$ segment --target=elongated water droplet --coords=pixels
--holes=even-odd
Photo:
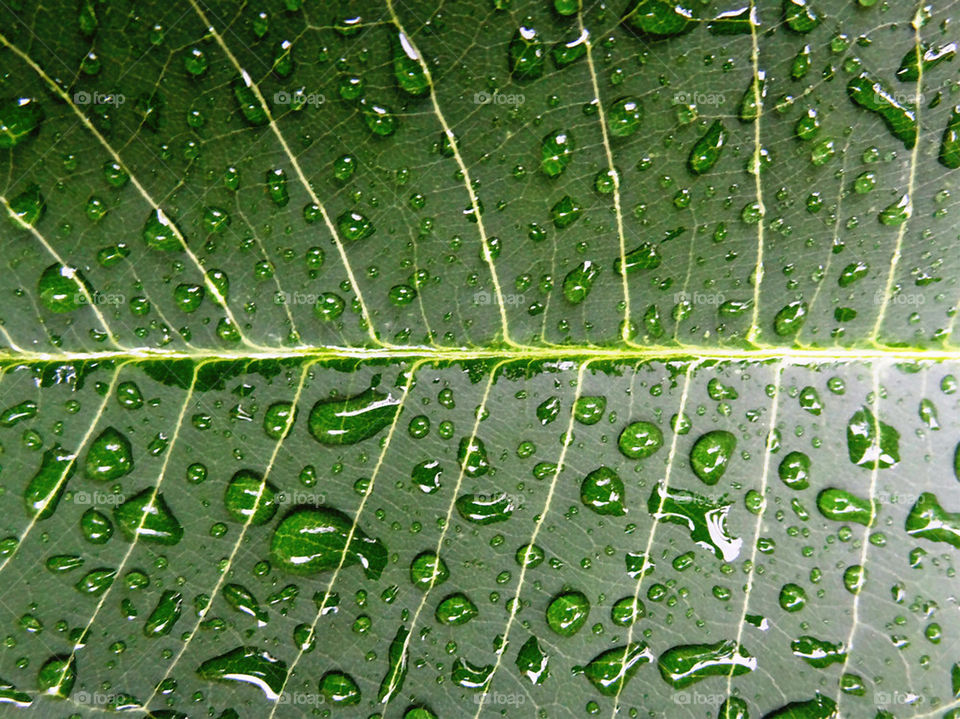
[[[642,36],[648,36],[654,39],[672,37],[692,30],[696,23],[692,3],[669,0],[632,0],[625,12],[622,20],[627,28]]]
[[[502,492],[496,492],[488,495],[471,493],[462,494],[456,501],[456,508],[460,516],[464,519],[475,524],[486,525],[505,521],[509,519],[516,507],[512,496]]]
[[[144,635],[149,638],[156,638],[169,634],[180,617],[183,598],[181,593],[171,590],[165,590],[145,623],[143,630]]]
[[[566,300],[572,304],[581,304],[591,292],[594,281],[599,274],[601,267],[596,263],[588,260],[583,262],[568,273],[565,277],[563,283],[563,293]]]
[[[910,511],[905,524],[907,534],[916,537],[936,542],[946,542],[960,549],[960,513],[952,513],[945,510],[941,505],[937,497],[933,493],[925,492],[920,495]]]
[[[75,471],[75,455],[58,444],[42,454],[40,466],[24,490],[24,498],[27,514],[39,521],[50,517],[55,511],[69,479]]]
[[[603,652],[590,661],[583,670],[586,677],[600,693],[606,696],[615,696],[620,694],[625,686],[643,664],[651,662],[654,658],[652,653],[644,642],[634,642],[628,645],[607,650]]]
[[[939,162],[946,167],[950,169],[955,169],[960,168],[960,105],[956,105],[953,110],[946,128],[943,134],[939,155]]]
[[[388,703],[397,693],[401,691],[407,674],[408,651],[407,642],[409,631],[406,626],[400,626],[397,631],[389,647],[388,654],[388,670],[381,682],[378,693],[378,701],[383,704]]]
[[[253,525],[261,525],[271,521],[277,510],[277,488],[265,480],[259,473],[244,469],[235,473],[226,487],[224,501],[227,511],[234,520],[241,523],[249,523]]]
[[[342,399],[320,400],[313,406],[308,419],[308,427],[311,435],[322,444],[331,445],[345,445],[354,444],[374,436],[393,422],[400,409],[401,400],[391,394],[386,394],[371,388],[357,395]]]
[[[813,699],[792,702],[766,715],[763,719],[838,719],[837,708],[835,701],[817,692]]]
[[[454,661],[451,672],[451,679],[456,685],[466,689],[477,691],[485,690],[494,672],[494,665],[480,665],[474,664],[461,657]]]
[[[234,610],[252,617],[256,619],[259,627],[265,626],[268,622],[269,618],[266,611],[262,609],[252,592],[244,586],[234,583],[229,583],[223,586],[222,592],[223,596],[226,601]]]
[[[821,23],[822,19],[817,11],[813,7],[811,0],[783,0],[783,5],[784,17],[787,27],[798,33],[807,33],[813,30]]]
[[[534,685],[542,684],[549,676],[549,658],[540,645],[536,637],[532,635],[521,647],[516,658],[515,663],[522,676],[526,677]]]
[[[658,668],[663,679],[675,689],[681,689],[711,676],[736,676],[752,672],[757,666],[757,659],[734,640],[726,640],[711,644],[690,644],[673,647],[664,652],[658,659]]]
[[[855,522],[870,527],[875,521],[878,510],[871,504],[870,500],[857,496],[845,490],[834,488],[829,488],[821,491],[817,497],[817,506],[823,516],[834,521]]]
[[[857,105],[880,116],[884,121],[891,133],[898,139],[902,141],[907,149],[912,149],[916,144],[918,132],[916,109],[913,105],[901,103],[892,91],[887,88],[881,81],[872,77],[867,73],[863,73],[850,80],[847,86],[848,97]]]
[[[446,597],[439,603],[435,612],[435,619],[442,624],[458,625],[465,624],[478,615],[478,608],[469,597],[462,593],[455,593]]]
[[[347,515],[333,508],[323,507],[314,509],[298,509],[293,511],[282,520],[274,532],[271,544],[271,554],[276,562],[290,571],[307,574],[335,569],[342,563],[347,566],[360,563],[368,577],[378,579],[387,562],[387,549],[379,539],[373,539],[357,528]],[[353,527],[353,536],[347,541]]]
[[[274,657],[264,650],[251,646],[241,646],[223,654],[204,661],[197,669],[198,677],[207,680],[249,683],[261,689],[269,701],[277,700],[287,677],[287,666],[285,662]]]
[[[355,680],[349,674],[339,671],[329,671],[319,680],[319,692],[324,697],[325,701],[336,707],[352,706],[358,704],[362,698],[361,691]]]
[[[726,130],[721,120],[715,120],[704,134],[696,141],[691,150],[688,160],[688,168],[694,175],[702,175],[712,169],[719,159],[727,137]]]
[[[923,73],[925,74],[941,63],[953,60],[957,53],[957,45],[955,41],[941,46],[933,46],[928,43],[923,43],[919,46],[915,45],[906,53],[896,74],[897,78],[902,82],[915,82],[920,78],[921,64]]]
[[[38,691],[44,695],[61,698],[69,697],[77,678],[75,656],[53,656],[44,663],[38,672],[37,681]]]
[[[427,77],[423,70],[419,54],[410,39],[402,32],[391,33],[392,60],[394,76],[400,88],[413,97],[423,97],[429,93],[430,87]]]
[[[797,334],[802,327],[806,320],[808,309],[808,305],[804,300],[800,300],[789,303],[779,310],[774,319],[774,330],[777,335],[783,337],[789,336]]]
[[[815,668],[824,668],[832,664],[845,662],[846,652],[842,643],[833,643],[806,635],[798,638],[791,643],[791,648],[795,656],[799,657]]]

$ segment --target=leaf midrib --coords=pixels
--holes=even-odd
[[[578,360],[589,361],[672,361],[763,362],[776,361],[792,364],[868,363],[874,361],[907,362],[960,362],[960,349],[875,347],[861,348],[802,348],[778,347],[738,348],[675,346],[652,346],[644,348],[626,348],[570,345],[543,347],[501,347],[453,348],[408,347],[374,348],[338,346],[280,348],[273,350],[236,350],[170,351],[147,347],[116,350],[69,352],[64,353],[0,351],[0,363],[16,363],[31,364],[53,362],[113,361],[131,363],[170,360],[186,360],[202,363],[245,360],[308,360],[316,362],[344,360],[412,360],[450,362],[481,360],[522,361]]]

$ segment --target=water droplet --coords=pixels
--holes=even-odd
[[[241,469],[234,474],[226,487],[224,499],[226,510],[235,521],[256,526],[270,522],[277,510],[277,488],[262,477],[259,473],[252,470]]]
[[[19,97],[0,101],[0,149],[14,148],[38,129],[44,117],[44,113],[35,99],[24,97]]]
[[[577,633],[584,625],[588,618],[590,610],[590,603],[586,595],[579,591],[565,591],[554,597],[549,604],[546,610],[546,618],[548,626],[558,635],[568,637]]]
[[[479,614],[477,607],[465,594],[455,593],[446,597],[439,603],[435,612],[436,619],[440,624],[461,625],[468,622]]]
[[[334,446],[355,444],[374,436],[394,421],[400,409],[401,400],[391,394],[386,394],[371,388],[359,394],[348,398],[322,400],[317,402],[311,410],[308,420],[308,427],[311,435],[322,444]]]
[[[648,503],[648,510],[653,518],[686,526],[691,534],[691,538],[699,545],[709,550],[726,562],[733,562],[740,552],[744,540],[730,536],[726,528],[726,520],[732,503],[723,498],[716,501],[686,490],[668,488],[664,482],[659,482],[652,490]]]
[[[869,408],[863,407],[852,415],[847,426],[847,442],[850,461],[856,465],[870,469],[883,469],[893,467],[900,461],[899,450],[899,432],[891,426],[880,421]]]
[[[114,509],[114,519],[127,541],[133,541],[137,538],[150,542],[168,545],[175,545],[183,538],[184,528],[177,519],[161,494],[157,493],[154,497],[154,489],[145,489]]]
[[[912,149],[916,144],[918,132],[916,108],[911,105],[901,103],[893,91],[889,90],[881,81],[873,78],[868,73],[863,73],[850,80],[847,86],[848,97],[857,105],[880,116],[884,121],[891,133],[898,139],[902,141],[907,149]]]
[[[515,32],[508,47],[509,55],[510,71],[514,78],[521,81],[533,80],[542,76],[544,68],[545,52],[539,33],[533,27],[521,26]]]
[[[606,466],[602,466],[587,475],[581,483],[580,498],[584,505],[601,515],[622,516],[627,512],[623,505],[624,497],[624,484],[616,472]]]
[[[261,689],[268,700],[274,701],[278,699],[287,677],[287,666],[285,662],[274,657],[264,650],[250,646],[241,646],[205,661],[197,668],[197,674],[201,679],[219,681],[249,683]]]
[[[688,160],[688,169],[695,175],[702,175],[712,169],[719,159],[727,136],[726,130],[721,120],[715,120],[704,134],[696,141],[691,150]]]
[[[562,174],[570,163],[575,147],[575,142],[573,136],[569,131],[561,130],[556,130],[543,137],[541,144],[541,170],[547,177],[555,178]]]
[[[50,517],[54,513],[66,487],[67,482],[75,470],[75,455],[58,444],[43,453],[40,466],[24,490],[24,499],[28,515],[39,521]]]
[[[92,441],[85,459],[84,472],[86,478],[103,482],[116,480],[128,474],[133,468],[133,460],[131,443],[120,431],[113,427],[108,427]]]
[[[701,481],[708,485],[713,485],[717,484],[726,471],[729,462],[733,456],[737,445],[736,437],[730,432],[723,430],[716,430],[707,433],[700,437],[693,446],[690,453],[691,468]]]
[[[333,508],[323,507],[314,509],[295,509],[285,517],[275,529],[271,544],[271,555],[278,564],[293,572],[308,574],[344,567],[359,563],[368,577],[372,579],[378,579],[387,562],[387,548],[380,540],[371,538],[355,525],[347,515]]]
[[[743,646],[732,640],[726,640],[711,644],[691,644],[672,647],[661,654],[658,660],[658,668],[663,679],[675,689],[681,689],[711,676],[737,676],[751,672],[757,667],[757,661]]]
[[[583,668],[583,672],[592,685],[604,696],[617,696],[642,665],[653,660],[653,655],[644,642],[634,642],[627,645],[607,650],[598,655]]]

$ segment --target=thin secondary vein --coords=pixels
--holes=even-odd
[[[765,444],[764,461],[759,492],[764,501],[758,513],[756,526],[753,537],[751,555],[749,561],[749,573],[746,586],[743,607],[738,625],[737,634],[735,642],[735,651],[739,652],[740,644],[748,611],[750,597],[756,572],[756,562],[759,540],[766,503],[766,493],[778,415],[783,368],[782,364],[777,366],[775,373],[774,395],[771,402],[770,421],[768,432]],[[732,671],[728,676],[727,689],[727,695],[731,696],[731,688],[734,675]]]
[[[451,496],[451,501],[448,506],[443,526],[434,553],[437,558],[441,556],[442,546],[452,522],[453,513],[456,505],[456,500],[459,496],[466,469],[466,460],[461,465],[457,480]],[[490,377],[485,387],[469,438],[469,446],[473,446],[476,440],[480,423],[485,414],[489,394],[499,370],[507,362],[500,362],[490,370]],[[426,604],[428,597],[436,582],[440,565],[438,561],[434,567],[434,571],[429,585],[423,593],[418,606],[413,615],[409,631],[405,639],[401,655],[406,654],[418,620]],[[384,702],[383,711],[386,713],[386,709],[393,697],[391,696]]]
[[[642,590],[643,581],[647,573],[647,566],[654,543],[657,529],[660,523],[659,517],[662,513],[665,499],[664,495],[651,526],[646,547],[642,556],[640,572],[635,588],[633,598],[633,605],[635,606]],[[682,417],[689,397],[689,391],[693,376],[700,363],[694,362],[689,365],[685,374],[685,380],[677,412],[677,418]],[[668,488],[678,444],[679,433],[674,430],[663,483]],[[610,719],[615,719],[619,712],[620,700],[623,684],[615,696]],[[632,640],[634,626],[633,622],[627,630],[626,644],[628,648]]]
[[[906,217],[900,224],[885,287],[881,306],[869,339],[875,344],[881,330],[895,281],[896,274],[902,254],[903,241],[912,215],[920,143],[922,90],[923,78],[923,52],[920,35],[920,16],[923,11],[923,0],[917,9],[913,22],[915,41],[915,51],[917,55],[917,77],[914,103],[915,107],[917,133],[911,153],[906,199]]]
[[[256,511],[251,511],[243,525],[224,566],[220,571],[216,584],[208,595],[210,599],[207,609],[198,613],[197,620],[162,678],[156,685],[152,693],[142,705],[147,708],[158,693],[164,681],[172,674],[175,667],[186,652],[191,642],[198,634],[198,630],[227,577],[244,539],[256,515]],[[311,364],[309,362],[304,364],[287,417],[285,426],[274,446],[262,476],[262,481],[254,498],[253,505],[255,510],[259,505],[277,457],[298,412],[301,395]]]
[[[589,32],[583,23],[583,10],[582,5],[578,14],[578,24],[581,35],[584,39],[586,50],[586,58],[595,99],[597,104],[598,116],[608,168],[613,184],[613,200],[616,220],[620,259],[620,271],[625,308],[624,313],[624,322],[621,332],[621,339],[629,342],[630,326],[630,298],[627,271],[624,224],[622,211],[619,174],[614,163],[612,148],[610,141],[605,112],[601,98]]]
[[[112,330],[101,312],[97,303],[84,282],[74,275],[73,280],[84,300],[91,308],[104,330],[113,345],[121,351],[127,349],[118,342]],[[68,268],[72,271],[76,272],[36,228],[33,224],[16,221],[23,227],[28,230],[58,264],[64,268]],[[14,217],[15,213],[6,197],[0,194],[0,201],[10,217]]]
[[[142,510],[139,523],[134,532],[130,545],[115,572],[114,579],[100,597],[93,614],[80,635],[80,639],[74,644],[68,661],[68,665],[74,661],[78,649],[82,647],[85,638],[115,586],[121,583],[118,580],[136,548],[144,526],[150,515],[148,509],[153,508],[160,492],[160,488],[165,477],[167,468],[180,434],[187,409],[191,403],[199,372],[199,364],[194,370],[192,379],[185,400],[180,409],[175,426],[160,469],[157,483],[152,492],[147,506]]]
[[[216,30],[195,0],[189,0],[191,5],[223,52],[242,77],[247,86],[257,99],[268,119],[268,124],[281,146],[296,175],[319,211],[337,249],[351,285],[354,289],[369,336],[375,344],[384,346],[383,342],[377,337],[369,311],[364,301],[362,292],[337,231],[326,209],[306,177],[295,155],[291,150],[284,136],[281,132],[266,101],[257,85],[242,67],[236,57],[224,41],[222,35]]]
[[[763,102],[759,63],[759,41],[755,24],[750,21],[752,47],[751,58],[753,77],[751,84],[754,92],[754,102],[757,113],[754,119],[754,155],[751,168],[755,179],[756,200],[759,214],[757,223],[758,233],[757,259],[754,274],[753,308],[750,328],[747,337],[748,342],[754,342],[758,332],[760,290],[764,272],[763,260],[764,252],[764,220],[766,212],[763,196],[761,173],[761,122],[763,114]],[[756,11],[754,0],[750,0],[750,18]]]
[[[584,374],[591,361],[587,361],[580,366],[567,429],[563,437],[563,444],[542,511],[534,518],[535,526],[531,538],[524,546],[533,546],[547,518],[559,478],[564,469],[565,460],[568,449],[573,442],[572,438],[576,405],[582,391]],[[510,632],[516,616],[522,609],[522,589],[530,563],[525,561],[522,565],[517,585],[515,599],[508,603],[508,618],[503,632],[499,650],[492,670],[487,677],[482,694],[476,698],[478,709],[473,719],[478,719],[486,706],[486,699],[496,673],[501,665],[508,648]]]
[[[840,672],[841,676],[845,675],[853,650],[853,643],[859,618],[859,605],[861,594],[863,590],[862,583],[866,580],[865,567],[870,544],[869,538],[870,532],[870,526],[866,526],[861,542],[861,549],[858,562],[861,574],[854,596],[852,607],[852,620],[850,632],[843,646],[844,660]],[[875,364],[872,371],[874,404],[871,408],[873,416],[873,429],[875,441],[879,442],[881,434],[880,421],[880,413],[881,399],[879,375],[879,367]],[[872,512],[875,512],[875,500],[877,483],[880,467],[880,455],[873,458],[874,465],[872,469],[867,500]],[[838,695],[836,705],[837,715],[841,717],[840,706],[846,693],[841,690]]]
[[[458,148],[458,142],[439,105],[434,84],[429,67],[425,61],[422,53],[416,46],[410,34],[406,32],[393,6],[393,0],[386,0],[392,20],[399,32],[403,34],[413,51],[430,88],[430,96],[433,109],[440,123],[461,173],[470,199],[471,209],[479,231],[484,259],[490,271],[495,293],[497,298],[504,342],[512,346],[516,344],[510,339],[506,310],[506,306],[482,216],[478,198],[474,190],[469,171]]]
[[[348,552],[367,502],[372,495],[378,475],[392,441],[403,407],[410,394],[416,374],[425,361],[418,361],[409,369],[409,376],[404,388],[403,396],[389,428],[377,461],[372,471],[369,483],[357,509],[337,565],[327,585],[313,621],[309,630],[309,636],[315,636],[317,624],[324,615],[335,583],[345,563]],[[305,646],[300,646],[296,656],[290,665],[277,696],[282,697],[298,663],[306,652]],[[281,704],[279,700],[273,704],[267,719],[272,719]]]
[[[122,364],[116,368],[96,413],[89,423],[87,429],[81,439],[72,459],[61,475],[50,496],[57,497],[66,483],[71,470],[76,464],[82,450],[86,446],[104,413],[107,404],[112,395],[120,373],[126,365]],[[0,565],[0,573],[11,562],[25,542],[30,533],[36,525],[42,512],[38,512],[31,520],[24,531],[20,534],[17,545],[4,559]],[[8,592],[12,589],[8,584],[4,590]]]
[[[81,110],[77,106],[69,95],[55,82],[47,74],[34,60],[0,33],[0,43],[8,48],[25,62],[37,73],[52,92],[68,105],[84,126],[110,154],[113,160],[120,165],[126,167],[119,155]],[[189,246],[176,224],[171,219],[169,226],[181,244],[182,250],[201,273],[207,289],[222,308],[245,344],[252,348],[262,348],[248,341],[244,336],[240,326],[219,289],[204,270],[201,262]],[[162,209],[132,172],[127,171],[131,182],[150,205],[155,212],[162,213]]]

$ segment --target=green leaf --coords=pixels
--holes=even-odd
[[[0,256],[0,581],[7,653],[0,661],[2,715],[68,716],[127,711],[159,718],[347,716],[413,719],[654,716],[675,718],[946,717],[960,714],[954,576],[960,550],[960,413],[958,409],[960,269],[954,200],[960,193],[960,108],[955,99],[957,0],[915,3],[857,0],[705,1],[462,0],[456,3],[188,0],[184,3],[14,0],[0,7]]]

